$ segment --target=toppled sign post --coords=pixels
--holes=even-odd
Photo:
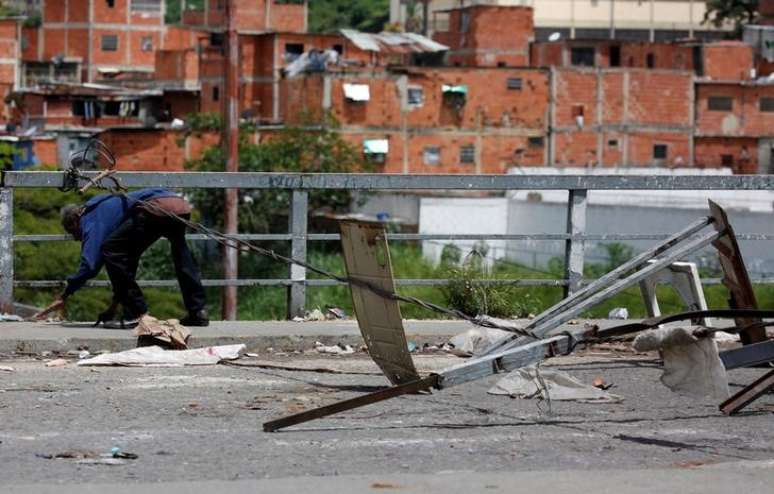
[[[263,430],[270,432],[406,394],[413,394],[434,388],[439,390],[496,374],[512,371],[557,355],[571,354],[576,346],[654,328],[666,323],[710,317],[734,319],[743,344],[755,344],[756,350],[749,355],[733,354],[736,368],[774,361],[774,341],[766,341],[764,317],[774,317],[774,311],[759,311],[748,275],[732,228],[723,209],[710,200],[710,216],[701,218],[659,244],[647,250],[546,310],[523,327],[497,327],[514,333],[492,345],[480,355],[443,371],[424,377],[418,375],[407,347],[398,301],[384,295],[395,291],[385,229],[381,224],[351,221],[341,222],[342,246],[349,278],[359,283],[350,283],[357,320],[370,355],[393,385],[389,388],[264,423]],[[558,328],[584,311],[657,273],[677,261],[711,244],[717,249],[723,271],[723,283],[730,292],[729,309],[696,311],[661,317],[608,329],[585,328],[557,333]],[[723,412],[732,415],[774,386],[774,370],[720,405]],[[693,332],[699,336],[711,336],[712,330]]]

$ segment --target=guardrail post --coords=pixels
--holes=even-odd
[[[13,298],[14,262],[13,241],[12,237],[13,233],[13,190],[10,188],[0,188],[0,311],[14,313]]]
[[[289,228],[291,236],[291,258],[307,261],[308,201],[308,191],[293,190],[289,218]],[[288,320],[297,317],[303,317],[305,312],[306,284],[306,268],[292,264],[290,270],[291,285],[288,289]]]
[[[565,277],[568,283],[565,287],[565,297],[580,289],[583,278],[585,245],[584,240],[575,237],[585,234],[586,222],[587,190],[579,189],[580,190],[570,189],[569,196],[567,214],[567,233],[572,237],[566,240],[565,255]]]

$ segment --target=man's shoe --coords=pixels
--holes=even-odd
[[[209,325],[209,319],[208,314],[206,310],[203,309],[195,312],[189,312],[188,315],[180,320],[180,324],[187,327],[205,327]]]
[[[115,320],[105,321],[103,327],[109,329],[132,329],[138,326],[140,320],[142,316],[137,317],[129,317],[131,318],[124,317]]]

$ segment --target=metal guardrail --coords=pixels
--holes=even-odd
[[[565,234],[431,234],[389,234],[389,240],[549,240],[565,242],[565,279],[544,279],[483,280],[488,283],[524,286],[563,286],[567,292],[573,292],[583,284],[585,241],[650,240],[664,239],[667,235],[653,234],[586,234],[587,190],[774,190],[774,176],[676,176],[508,175],[425,175],[238,173],[202,172],[161,173],[152,172],[126,172],[116,175],[126,187],[283,189],[292,193],[288,232],[272,234],[240,234],[239,238],[256,241],[288,241],[291,245],[291,256],[306,261],[308,242],[339,240],[337,234],[308,234],[307,229],[308,191],[335,189],[381,191],[464,190],[489,191],[536,190],[569,190],[566,230]],[[55,188],[62,185],[63,172],[3,172],[0,193],[0,308],[13,302],[13,287],[45,287],[62,286],[62,281],[42,280],[13,280],[13,245],[19,242],[63,241],[72,239],[66,235],[13,235],[13,190],[19,188]],[[282,286],[288,289],[288,317],[303,314],[307,287],[337,285],[333,280],[308,279],[304,268],[293,266],[287,279],[248,279],[204,280],[205,286]],[[399,285],[440,285],[449,281],[444,279],[396,280]],[[141,286],[177,286],[173,280],[143,280]],[[744,240],[774,240],[774,236],[752,233],[737,236]],[[107,281],[93,281],[90,286],[108,286]],[[204,240],[204,235],[187,235],[191,240]],[[720,280],[704,280],[705,283],[716,283]],[[762,279],[755,282],[770,282],[774,280]]]

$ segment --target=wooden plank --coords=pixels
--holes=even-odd
[[[724,273],[724,283],[730,292],[729,306],[734,309],[758,309],[758,304],[736,238],[734,231],[729,221],[725,210],[716,203],[710,200],[709,204],[711,215],[714,220],[713,224],[716,230],[724,235],[712,244],[717,248],[720,259],[720,263]],[[761,342],[766,340],[766,333],[764,327],[752,327],[740,332],[740,339],[744,345]],[[735,322],[737,326],[747,327],[761,322],[761,318],[736,318]]]

